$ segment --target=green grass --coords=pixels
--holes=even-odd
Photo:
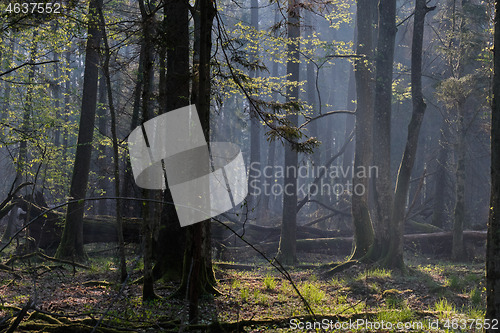
[[[463,282],[461,280],[456,274],[453,274],[449,277],[448,282],[448,286],[453,290],[461,290],[464,286]]]
[[[250,293],[248,288],[245,287],[240,290],[240,296],[243,302],[248,302]]]
[[[482,299],[481,292],[475,287],[470,291],[469,295],[469,299],[471,304],[476,307],[480,306],[482,303]]]
[[[240,281],[241,280],[236,279],[235,278],[232,282],[231,288],[234,289],[239,289],[241,284]]]
[[[434,310],[438,313],[437,315],[439,319],[449,318],[454,314],[455,310],[453,304],[449,303],[447,299],[442,298],[434,304]]]
[[[407,308],[408,309],[382,311],[378,313],[377,317],[377,321],[381,322],[382,321],[395,323],[400,322],[405,322],[412,321],[414,318],[414,312],[411,310]]]
[[[320,304],[326,296],[325,292],[320,289],[314,284],[306,282],[299,289],[302,295],[306,300],[309,304]]]
[[[393,275],[391,270],[376,268],[375,269],[367,270],[363,272],[359,273],[355,280],[363,280],[369,278],[375,278],[384,279],[389,278]]]
[[[267,275],[263,280],[263,284],[265,289],[268,290],[273,290],[276,288],[277,284],[276,280],[272,277],[269,275]]]

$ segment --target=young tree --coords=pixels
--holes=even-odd
[[[260,199],[263,196],[258,196],[255,192],[256,184],[260,184],[259,173],[261,167],[260,154],[260,145],[261,129],[259,116],[255,108],[253,103],[250,103],[250,165],[254,167],[249,168],[248,185],[249,193],[247,197],[246,207],[247,212],[242,214],[242,219],[254,218],[259,211],[256,206],[260,204]],[[251,0],[251,27],[257,32],[259,28],[259,5],[258,0]],[[258,44],[253,43],[250,55],[250,63],[257,61],[258,51]],[[257,76],[257,72],[255,68],[252,68],[250,74],[253,79]]]
[[[411,62],[411,85],[413,112],[408,128],[406,145],[400,165],[397,177],[391,221],[392,228],[395,229],[389,250],[389,255],[394,256],[394,261],[390,260],[397,266],[401,267],[403,260],[403,233],[406,210],[406,203],[410,182],[411,173],[415,160],[417,149],[419,134],[426,108],[422,92],[422,48],[424,32],[425,14],[436,7],[427,8],[425,0],[415,0],[415,7],[412,43]]]
[[[139,4],[142,20],[142,26],[144,42],[144,77],[142,93],[142,102],[141,106],[142,112],[142,121],[143,123],[153,118],[154,113],[152,103],[154,76],[154,28],[156,24],[154,6],[149,0],[139,0]],[[142,228],[143,236],[144,272],[143,277],[143,301],[151,300],[157,298],[157,296],[154,291],[154,280],[152,271],[153,259],[153,231],[156,219],[156,211],[158,207],[157,203],[149,201],[145,201],[142,212],[143,220]],[[151,200],[155,200],[159,199],[159,191],[146,189],[143,189],[143,198]]]
[[[81,260],[86,257],[83,246],[83,225],[84,201],[79,199],[84,199],[86,193],[90,167],[96,108],[98,84],[99,47],[102,34],[99,27],[98,11],[102,8],[102,0],[90,0],[89,4],[88,23],[88,34],[86,48],[85,67],[80,120],[77,146],[70,191],[70,198],[78,201],[72,202],[68,205],[65,224],[62,237],[56,253],[57,258],[68,258]]]

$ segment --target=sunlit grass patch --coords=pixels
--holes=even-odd
[[[265,289],[268,290],[273,290],[276,288],[277,284],[275,278],[269,275],[267,275],[263,280],[263,284]]]
[[[440,319],[449,318],[453,316],[455,312],[455,308],[454,308],[453,304],[449,303],[447,299],[442,298],[438,301],[434,303],[434,309],[437,313],[438,318]]]
[[[358,274],[355,280],[363,280],[369,278],[376,278],[383,279],[392,277],[392,271],[387,269],[375,268],[376,269],[367,270]]]
[[[377,315],[377,321],[382,322],[380,321],[396,323],[401,323],[411,321],[415,318],[414,313],[411,309],[405,308],[407,309],[396,310],[392,310],[380,311]]]
[[[299,289],[302,295],[306,300],[308,303],[317,305],[321,303],[325,298],[326,295],[324,291],[323,291],[315,284],[306,282],[301,287],[300,285]]]
[[[330,281],[330,285],[336,288],[340,288],[344,287],[346,283],[345,279],[337,277],[332,277]]]

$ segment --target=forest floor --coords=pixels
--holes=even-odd
[[[326,331],[347,332],[480,332],[484,323],[485,295],[484,263],[455,263],[413,255],[407,255],[407,270],[405,274],[377,268],[356,265],[330,278],[322,278],[318,262],[327,262],[328,258],[316,256],[303,257],[300,268],[289,268],[293,285],[270,265],[262,261],[241,265],[234,263],[216,263],[214,267],[220,295],[202,298],[199,325],[187,325],[187,304],[184,300],[169,298],[178,286],[174,283],[157,282],[156,291],[161,298],[144,304],[141,298],[141,285],[129,283],[123,287],[117,283],[118,270],[115,257],[100,255],[89,258],[89,269],[76,268],[32,259],[16,263],[14,272],[0,271],[0,330],[7,329],[18,317],[23,319],[15,332],[90,332],[102,316],[97,332],[115,332],[210,331],[214,332],[233,331],[260,332]],[[129,266],[136,266],[130,277],[129,282],[141,277],[141,262],[131,259]],[[31,298],[32,303],[24,316],[18,315]],[[295,287],[299,290],[303,300],[298,294]],[[304,299],[309,306],[307,311]]]

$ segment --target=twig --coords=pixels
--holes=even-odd
[[[50,60],[52,61],[47,61],[36,63],[28,62],[11,69],[5,72],[1,73],[0,72],[0,77],[6,75],[23,67],[29,65],[33,66],[40,65],[44,64],[51,63],[59,62],[59,60]]]

